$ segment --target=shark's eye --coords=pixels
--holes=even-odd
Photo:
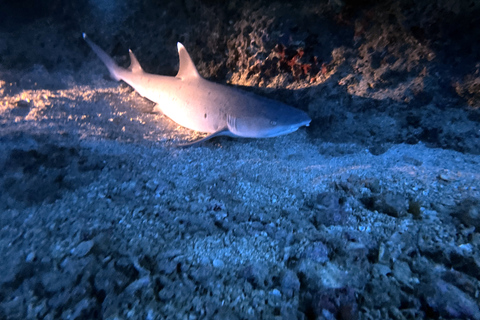
[[[277,125],[276,121],[272,121],[274,120],[270,121],[270,125],[275,126]]]

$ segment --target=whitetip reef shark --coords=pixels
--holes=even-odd
[[[234,88],[209,81],[200,76],[194,64],[185,48],[181,43],[177,43],[179,58],[179,71],[175,77],[156,75],[144,72],[134,54],[129,50],[131,64],[128,69],[120,68],[109,55],[93,42],[83,32],[83,37],[87,43],[106,66],[114,79],[118,81],[122,80],[131,86],[142,96],[156,103],[153,111],[163,113],[178,124],[191,130],[210,133],[203,138],[178,146],[188,146],[202,142],[217,136],[256,138],[275,137],[293,132],[303,126],[308,126],[311,120],[305,112],[274,100],[266,98]]]

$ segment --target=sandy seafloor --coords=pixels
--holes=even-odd
[[[342,314],[344,318],[378,319],[391,317],[424,318],[429,311],[461,318],[480,319],[478,304],[479,236],[474,227],[467,227],[451,215],[458,214],[464,219],[478,219],[478,200],[480,193],[480,156],[416,145],[396,144],[380,155],[374,155],[365,148],[354,144],[335,144],[310,139],[304,128],[287,136],[261,140],[218,138],[196,147],[178,149],[174,144],[196,137],[190,131],[178,126],[166,117],[146,112],[152,105],[124,84],[98,78],[92,85],[59,90],[10,90],[18,93],[4,94],[1,101],[1,157],[2,176],[1,257],[1,316],[10,319],[56,318],[75,319],[88,317],[151,319],[249,319],[304,318],[311,314],[328,319]]]
[[[162,115],[151,113],[154,104],[136,94],[128,85],[107,79],[107,71],[86,46],[77,55],[86,61],[76,69],[50,70],[41,64],[10,68],[6,57],[0,67],[0,319],[480,319],[480,156],[477,148],[480,138],[475,91],[469,90],[474,104],[461,100],[451,104],[431,107],[438,101],[432,94],[424,107],[415,106],[406,124],[394,116],[376,91],[367,96],[380,111],[354,110],[364,101],[356,100],[336,111],[316,109],[320,100],[338,106],[352,95],[364,96],[361,81],[343,91],[330,83],[307,88],[299,82],[282,91],[286,78],[269,90],[254,91],[303,108],[314,118],[311,126],[285,136],[266,139],[216,138],[192,148],[179,148],[175,145],[202,136],[179,126]],[[405,102],[403,84],[399,85],[380,93]],[[231,83],[249,85],[240,72],[231,75]],[[417,139],[392,133],[406,125]],[[208,62],[203,60],[200,70],[205,76]],[[441,125],[441,134],[431,128],[433,122]],[[331,72],[342,72],[332,61]],[[168,61],[175,61],[174,51],[170,50]],[[81,48],[80,31],[75,41]],[[305,96],[314,101],[304,106]],[[346,72],[339,79],[350,81]],[[332,125],[321,125],[333,117]]]

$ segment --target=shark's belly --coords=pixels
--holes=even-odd
[[[203,87],[182,83],[158,93],[153,97],[145,96],[156,103],[161,112],[178,124],[189,129],[202,132],[212,133],[226,128],[227,124],[227,116],[226,107],[228,100],[225,96],[214,93]]]
[[[159,106],[164,114],[178,124],[182,126],[196,131],[212,133],[217,131],[226,127],[226,120],[217,112],[208,112],[201,103],[196,102],[189,99],[179,99],[176,101],[168,101],[163,104],[159,103]]]

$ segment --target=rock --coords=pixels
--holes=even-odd
[[[24,300],[21,296],[15,296],[5,300],[0,303],[0,317],[4,319],[26,319],[25,311],[27,307]]]
[[[375,263],[374,265],[373,263],[373,273],[374,277],[384,277],[392,273],[392,270],[387,266],[383,264],[379,263]]]
[[[287,270],[283,275],[281,281],[281,291],[287,298],[291,298],[294,294],[298,293],[300,289],[300,282],[296,273],[290,270]]]
[[[219,268],[220,269],[224,267],[225,265],[223,261],[219,259],[214,259],[212,263],[212,264],[215,268]]]
[[[77,247],[71,250],[72,255],[76,256],[77,257],[83,257],[87,255],[90,251],[94,245],[94,241],[92,240],[88,240],[90,241],[84,241],[80,243]]]
[[[146,276],[134,281],[126,287],[125,292],[130,293],[128,294],[133,294],[140,289],[141,289],[150,285],[150,276]]]
[[[94,299],[89,299],[85,298],[76,304],[76,305],[72,314],[67,316],[66,318],[69,319],[78,319],[87,318],[90,316],[88,315],[93,315],[93,311],[96,307],[96,305]]]
[[[234,311],[228,308],[224,307],[223,307],[221,308],[220,308],[213,318],[213,320],[236,320],[240,319]]]
[[[376,194],[372,196],[362,198],[361,201],[367,209],[371,210],[375,210],[379,212],[384,213],[390,216],[397,218],[402,217],[406,215],[408,210],[408,202],[406,198],[401,194],[390,192],[383,194]]]
[[[344,225],[347,220],[347,215],[343,207],[343,201],[340,197],[333,193],[324,192],[317,195],[312,201],[312,206],[315,211],[314,221],[316,225],[323,225],[327,226],[338,225]]]
[[[404,285],[409,286],[411,285],[412,276],[410,267],[409,267],[408,263],[403,261],[397,260],[395,262],[393,266],[393,274],[396,279],[401,283]]]
[[[462,223],[468,227],[475,227],[477,230],[480,229],[480,200],[473,198],[467,198],[462,201],[457,207],[453,208],[452,215],[459,219]]]
[[[26,257],[25,262],[30,263],[34,261],[36,257],[35,252],[30,252]]]
[[[391,216],[398,218],[407,215],[407,202],[405,198],[402,194],[394,193],[389,192],[384,195],[383,199],[381,199],[379,211]]]
[[[323,289],[313,294],[312,305],[312,310],[316,317],[322,319],[350,319],[354,320],[358,318],[358,308],[355,297],[355,291],[350,288],[340,288],[336,289]]]
[[[75,279],[70,275],[56,271],[46,272],[46,273],[42,274],[41,278],[41,282],[45,291],[51,293],[59,292],[65,288],[69,288],[72,286]]]
[[[281,292],[277,289],[276,288],[270,291],[270,293],[271,295],[277,297],[281,297]]]
[[[480,320],[480,311],[478,305],[475,300],[455,286],[440,279],[437,280],[426,285],[423,294],[428,307],[439,313],[443,317],[452,318],[471,319]]]
[[[310,245],[305,249],[304,254],[305,257],[315,262],[320,263],[324,263],[328,261],[329,261],[328,255],[329,253],[328,247],[324,244],[323,243],[318,241]]]
[[[243,276],[248,282],[252,284],[254,288],[257,287],[263,288],[267,285],[268,281],[269,271],[268,267],[260,263],[255,263],[257,264],[251,264],[245,267],[243,271]]]

